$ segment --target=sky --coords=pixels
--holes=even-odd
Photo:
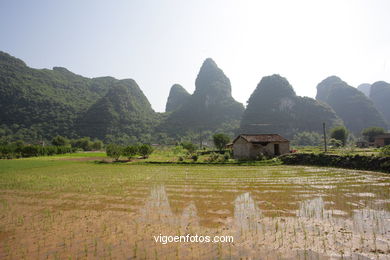
[[[275,74],[286,77],[298,95],[315,97],[317,84],[328,76],[337,75],[352,86],[383,80],[390,83],[390,0],[284,0],[263,1],[259,0],[124,0],[107,1],[97,0],[34,0],[0,0],[0,49],[26,62],[28,66],[35,68],[65,67],[74,73],[89,77],[112,76],[119,79],[134,78],[156,111],[163,112],[171,85],[179,83],[191,94],[195,88],[195,79],[204,60],[210,56],[231,80],[233,97],[244,105],[262,77]]]

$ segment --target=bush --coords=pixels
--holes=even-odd
[[[221,151],[224,149],[229,142],[230,141],[230,137],[227,135],[222,133],[218,133],[213,135],[213,141],[216,148]]]
[[[118,161],[123,152],[123,147],[119,145],[115,144],[109,144],[106,149],[106,155],[112,158],[116,161]]]
[[[151,145],[147,144],[143,144],[139,146],[138,150],[140,155],[144,158],[148,158],[148,157],[153,151],[153,149]]]
[[[103,142],[99,140],[95,140],[91,145],[91,147],[90,148],[95,151],[101,150],[103,147]]]
[[[85,151],[89,151],[92,150],[91,145],[92,147],[92,143],[89,137],[84,137],[79,139],[71,140],[71,145],[73,148],[77,148],[81,149]]]
[[[60,154],[71,153],[75,150],[68,146],[51,146],[31,145],[12,144],[10,145],[4,145],[0,146],[0,159],[9,159],[25,157],[31,157],[51,155]]]
[[[69,140],[66,138],[62,136],[57,136],[53,138],[51,142],[54,146],[65,146],[69,144]]]
[[[193,143],[189,142],[183,142],[182,141],[181,146],[185,149],[190,153],[191,153],[195,152],[196,148],[196,147]]]
[[[381,148],[380,149],[380,155],[383,156],[390,156],[390,145],[386,145],[388,146],[385,146]]]
[[[337,140],[341,141],[342,145],[345,146],[348,138],[348,130],[343,126],[338,126],[331,129],[330,137]]]
[[[130,160],[133,157],[138,154],[139,150],[139,146],[137,145],[128,145],[130,146],[126,146],[123,150],[123,151],[122,155],[126,157]]]

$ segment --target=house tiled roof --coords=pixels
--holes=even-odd
[[[254,143],[274,142],[288,142],[290,141],[281,136],[277,134],[240,134],[233,142],[233,143],[240,137],[244,138],[247,142]]]

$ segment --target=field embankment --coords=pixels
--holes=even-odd
[[[322,166],[331,167],[346,168],[364,170],[376,171],[380,171],[390,173],[390,157],[367,156],[355,155],[341,155],[325,154],[321,153],[317,154],[313,153],[297,153],[291,154],[284,155],[280,157],[284,164],[293,165],[303,165]]]

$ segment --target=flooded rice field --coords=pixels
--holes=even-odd
[[[36,189],[4,189],[0,191],[0,259],[204,259],[390,259],[390,174],[328,168],[283,166],[258,167],[154,166],[119,166],[111,173],[109,167],[104,166],[107,173],[94,180],[89,174],[85,181],[91,188],[85,192],[53,186],[54,191],[47,187]],[[166,244],[154,241],[156,236],[184,236],[188,234],[202,236],[232,236],[235,241],[227,243],[170,242]],[[66,187],[73,180],[67,180],[62,187]],[[47,180],[41,176],[42,183]],[[64,175],[57,178],[69,178]]]

